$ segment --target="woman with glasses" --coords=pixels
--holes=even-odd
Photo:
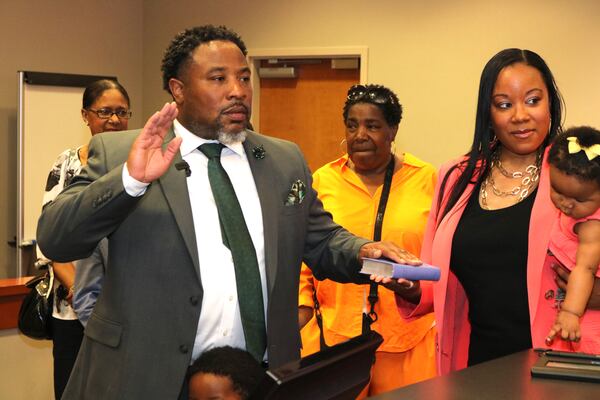
[[[334,220],[356,235],[377,240],[391,241],[414,254],[419,254],[434,189],[436,174],[434,168],[409,153],[394,151],[394,141],[402,115],[402,108],[396,95],[388,88],[378,85],[356,85],[350,88],[343,110],[346,154],[315,171],[313,185],[327,210],[332,213]],[[334,345],[361,334],[363,327],[363,310],[373,322],[371,328],[383,336],[384,341],[377,352],[370,383],[359,398],[384,392],[435,376],[434,341],[435,334],[433,313],[408,322],[402,319],[398,313],[394,295],[387,289],[373,285],[340,284],[329,280],[317,280],[307,267],[303,266],[300,285],[300,325],[308,324],[302,329],[303,356],[320,349],[320,325],[322,325],[322,337],[326,345]],[[400,289],[408,296],[415,293],[411,284]],[[313,310],[319,311],[313,319]]]
[[[41,266],[46,265],[53,270],[55,278],[54,305],[52,323],[53,336],[54,382],[55,399],[60,399],[68,380],[80,347],[83,336],[83,324],[88,319],[100,289],[101,281],[104,271],[103,262],[106,258],[107,244],[104,239],[89,259],[77,261],[77,263],[87,263],[89,268],[82,269],[85,273],[76,275],[74,263],[59,263],[50,261],[42,256],[37,264]],[[93,82],[85,90],[83,96],[83,106],[81,112],[84,121],[89,127],[92,135],[107,131],[119,131],[128,129],[128,121],[131,116],[129,97],[126,90],[116,81],[105,79]],[[74,176],[78,174],[87,161],[88,151],[87,144],[74,149],[66,150],[58,156],[49,174],[42,204],[50,202],[69,184]],[[77,291],[76,296],[79,301],[77,315],[72,306],[75,289]]]
[[[466,155],[442,167],[421,255],[424,262],[434,264],[442,269],[441,281],[431,284],[421,282],[421,292],[417,299],[398,296],[398,303],[404,316],[409,317],[435,309],[438,334],[437,358],[440,375],[482,362],[533,347],[545,347],[546,327],[540,328],[539,322],[549,305],[560,306],[559,292],[542,286],[544,280],[554,281],[555,275],[551,269],[545,268],[550,230],[558,212],[551,202],[548,165],[545,160],[549,143],[561,130],[562,114],[562,99],[550,69],[542,58],[532,51],[512,48],[501,51],[488,61],[481,75],[474,136],[471,149]],[[565,283],[558,279],[563,289]]]

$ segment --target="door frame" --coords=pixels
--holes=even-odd
[[[251,122],[256,132],[260,130],[260,78],[258,74],[258,69],[262,60],[274,58],[284,58],[288,59],[299,58],[351,58],[359,58],[360,62],[360,84],[367,84],[368,62],[368,47],[364,46],[343,47],[321,47],[299,48],[292,48],[248,49],[248,61],[251,71],[251,81],[253,88],[252,113]]]

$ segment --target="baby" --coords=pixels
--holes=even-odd
[[[595,331],[600,325],[600,314],[592,311],[586,313],[586,306],[592,291],[600,260],[600,131],[590,127],[578,127],[569,129],[555,139],[549,154],[551,189],[551,198],[556,207],[561,211],[559,218],[552,231],[549,249],[560,263],[572,270],[568,280],[566,296],[560,307],[554,323],[546,339],[546,344],[551,345],[556,335],[566,341],[577,342],[582,338],[580,322],[585,326],[595,327]],[[597,353],[600,349],[600,337],[596,334],[591,334],[584,330],[585,351]]]

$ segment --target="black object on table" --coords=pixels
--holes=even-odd
[[[600,384],[596,383],[531,377],[531,368],[538,360],[539,354],[532,350],[528,350],[476,365],[469,368],[425,381],[370,398],[376,400],[414,399],[441,400],[519,400],[555,399],[559,400],[600,399]]]
[[[355,398],[369,381],[371,367],[375,358],[375,352],[384,339],[377,332],[372,331],[367,334],[359,336],[304,358],[298,361],[288,363],[278,368],[268,370],[265,378],[251,397],[251,400],[350,400]]]
[[[540,351],[540,357],[532,367],[531,372],[532,376],[541,378],[560,379],[593,382],[600,384],[600,355],[583,353],[569,352],[547,350],[545,351]]]

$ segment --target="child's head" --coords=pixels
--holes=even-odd
[[[583,126],[571,128],[556,137],[549,153],[551,188],[551,198],[556,207],[569,216],[576,219],[587,217],[595,212],[600,206],[600,131],[590,127]]]
[[[188,371],[189,383],[189,400],[221,399],[226,400],[246,400],[260,382],[264,375],[264,371],[260,364],[246,351],[227,346],[210,349],[201,354],[190,367]]]

